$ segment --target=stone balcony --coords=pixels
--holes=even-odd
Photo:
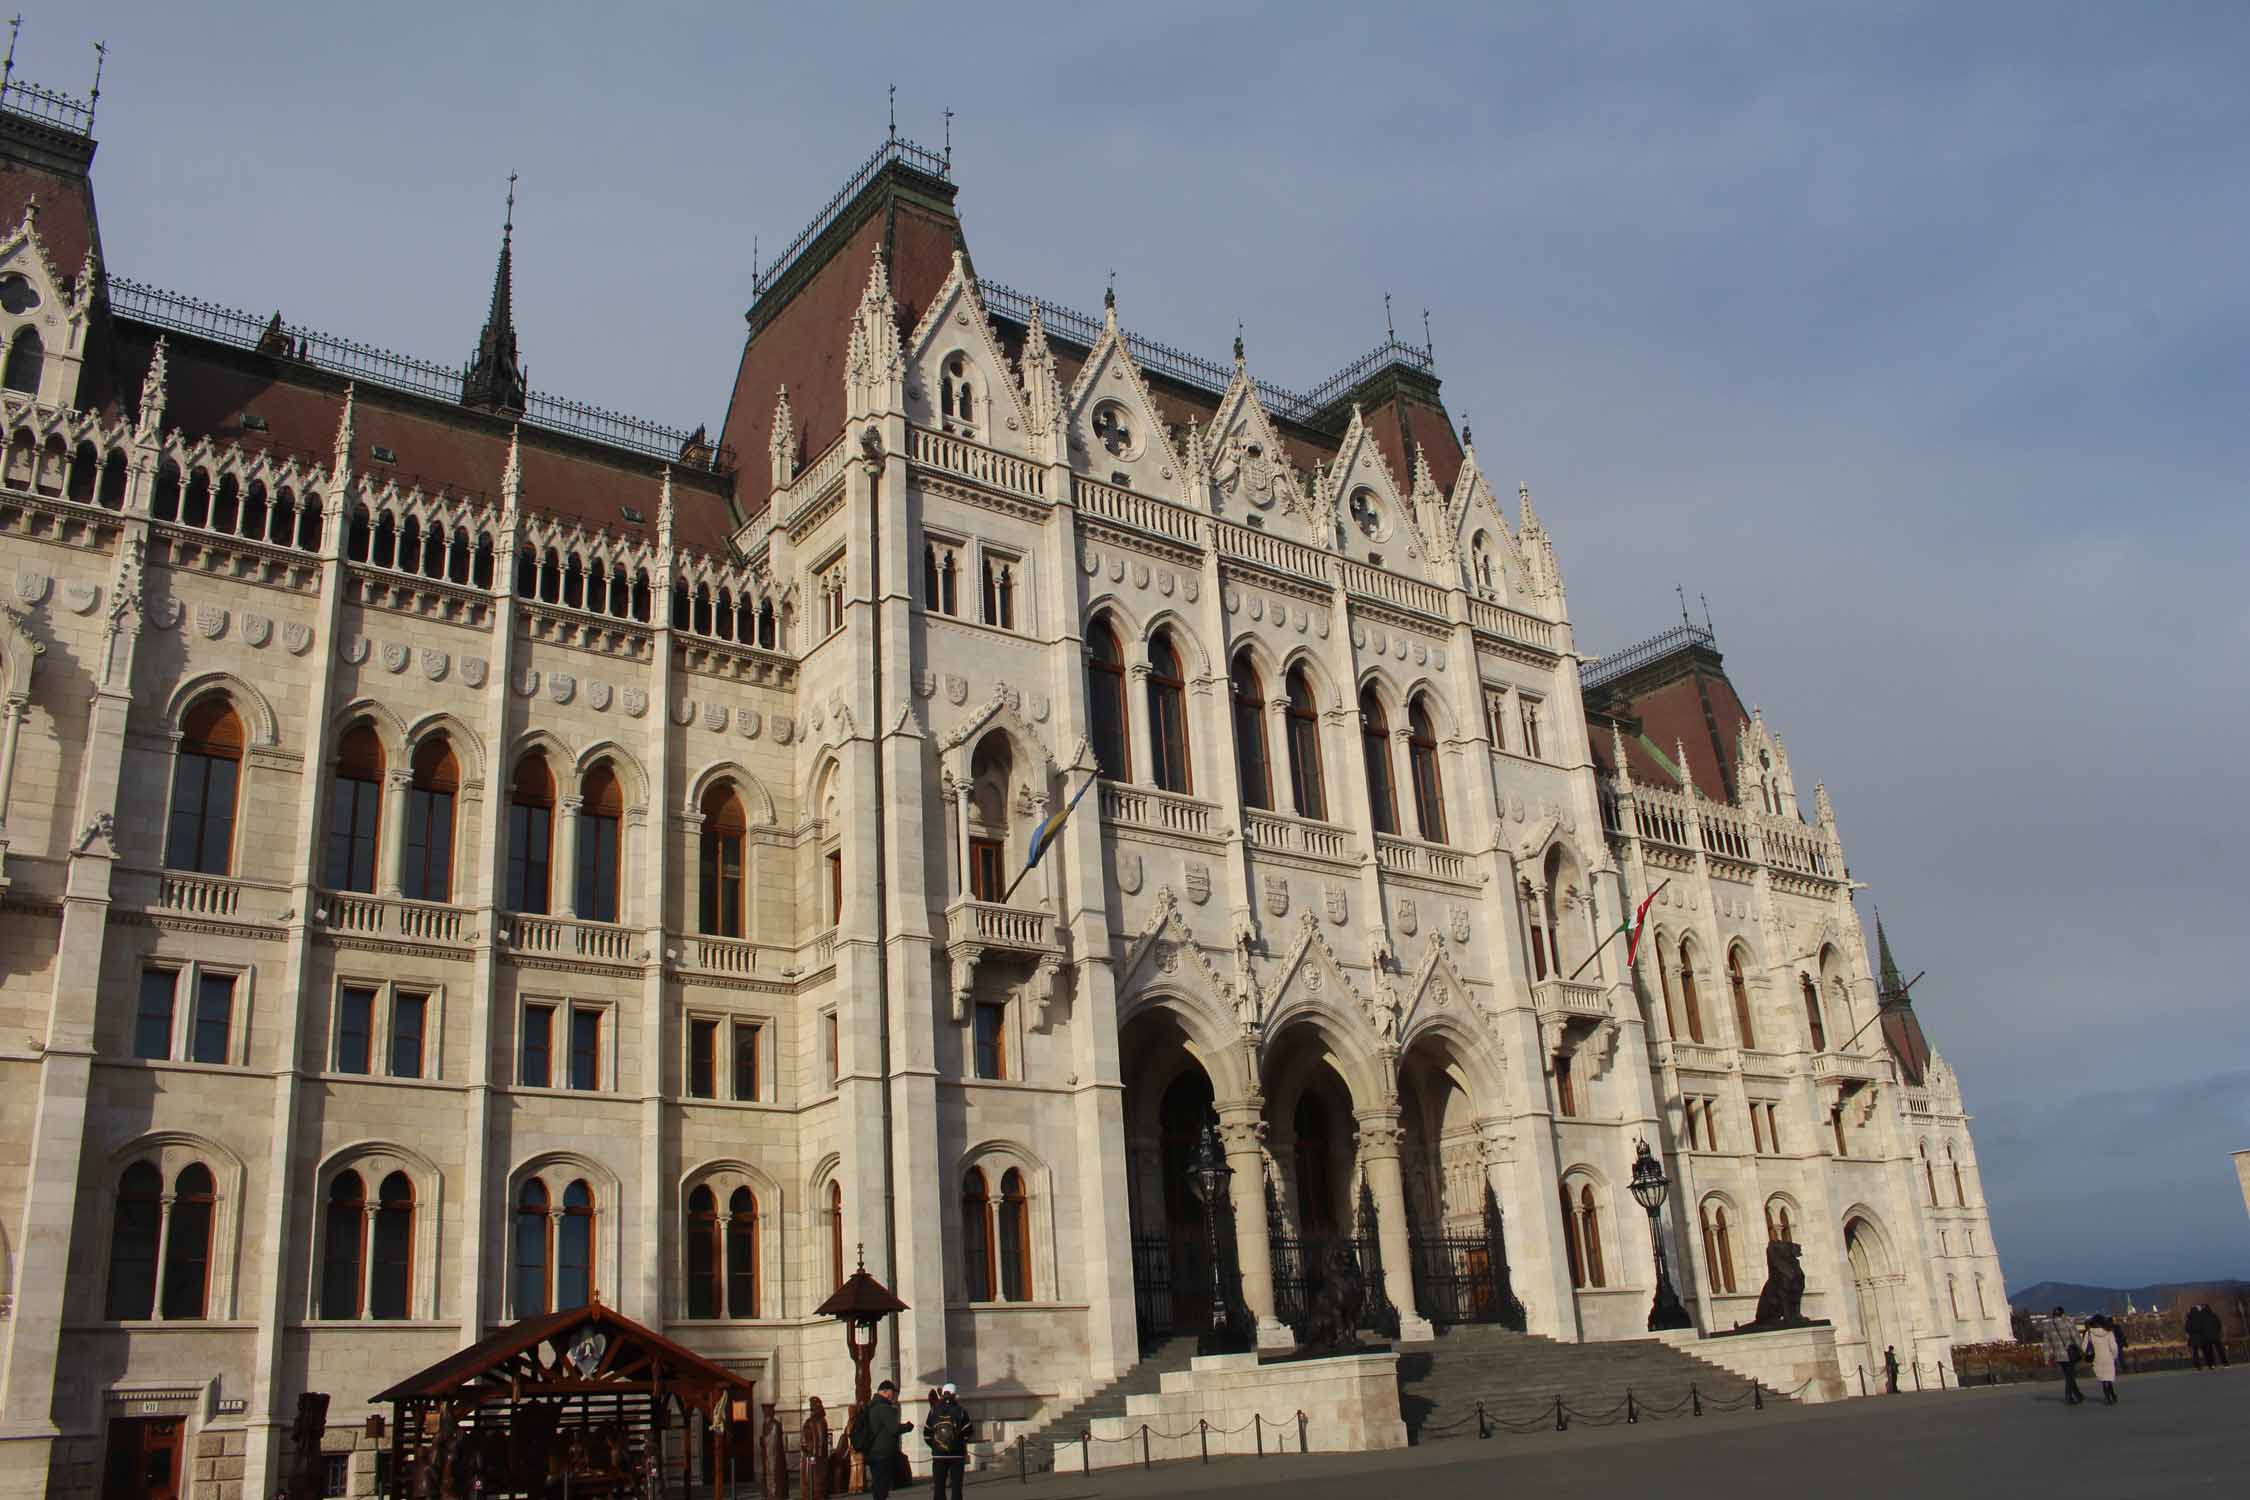
[[[1033,963],[1050,985],[1060,968],[1062,953],[1059,925],[1051,911],[978,900],[961,895],[946,910],[947,935],[946,948],[952,971],[952,1011],[954,1021],[965,1020],[976,965],[990,953]]]
[[[1543,1020],[1551,1016],[1570,1020],[1605,1021],[1611,1018],[1610,1006],[1602,987],[1555,978],[1536,981],[1532,987],[1534,1005]]]
[[[1811,1059],[1810,1075],[1817,1084],[1835,1084],[1839,1089],[1840,1095],[1846,1097],[1869,1085],[1888,1081],[1889,1075],[1886,1063],[1878,1058],[1840,1052],[1820,1052]]]
[[[466,907],[357,893],[324,891],[317,896],[313,918],[332,935],[466,950],[478,940],[472,911]]]
[[[647,961],[639,929],[620,925],[533,914],[516,914],[503,920],[502,939],[511,952],[527,957],[621,965]]]
[[[1690,1041],[1673,1041],[1662,1044],[1662,1056],[1678,1069],[1717,1073],[1731,1072],[1733,1058],[1729,1048]]]

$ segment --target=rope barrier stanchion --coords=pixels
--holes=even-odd
[[[1480,1440],[1489,1440],[1492,1434],[1487,1419],[1485,1404],[1480,1400],[1477,1405],[1476,1414],[1478,1426],[1478,1435]]]
[[[1253,1416],[1253,1423],[1256,1433],[1256,1451],[1258,1456],[1264,1456],[1262,1416],[1254,1411]]]
[[[1090,1427],[1082,1429],[1081,1435],[1082,1459],[1082,1468],[1084,1473],[1091,1474],[1090,1446]]]
[[[1691,1382],[1690,1394],[1693,1405],[1693,1415],[1698,1418],[1703,1417],[1703,1409],[1698,1385]]]
[[[1919,1360],[1912,1362],[1912,1371],[1915,1391],[1920,1392],[1923,1388]]]
[[[1763,1410],[1765,1405],[1763,1399],[1761,1383],[1753,1379],[1752,1385],[1753,1407],[1758,1410]]]
[[[1568,1422],[1562,1399],[1559,1393],[1555,1396],[1555,1430],[1559,1432],[1568,1430]]]
[[[1626,1394],[1626,1423],[1631,1424],[1638,1424],[1640,1417],[1632,1389],[1628,1386]]]
[[[1300,1446],[1300,1455],[1309,1452],[1308,1433],[1308,1421],[1307,1414],[1300,1409],[1295,1414]]]
[[[1206,1419],[1200,1419],[1198,1424],[1202,1463],[1208,1465],[1210,1459],[1208,1442],[1209,1424]]]
[[[1866,1397],[1868,1393],[1867,1388],[1867,1372],[1864,1365],[1856,1366],[1861,1396]]]
[[[1028,1484],[1028,1442],[1026,1437],[1019,1435],[1017,1445],[1019,1456],[1019,1484]]]

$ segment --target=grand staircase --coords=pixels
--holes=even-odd
[[[1037,1425],[1026,1429],[1021,1438],[1029,1448],[1029,1466],[1038,1470],[1051,1467],[1051,1446],[1074,1441],[1094,1418],[1126,1416],[1126,1397],[1157,1392],[1163,1374],[1188,1369],[1197,1347],[1195,1337],[1176,1337],[1153,1347],[1146,1356],[1117,1378],[1062,1412],[1039,1418]],[[992,1457],[996,1462],[1015,1463],[1014,1454],[997,1449]]]
[[[1477,1433],[1475,1417],[1480,1400],[1491,1417],[1519,1425],[1532,1421],[1544,1406],[1549,1425],[1558,1395],[1571,1415],[1604,1416],[1622,1404],[1629,1388],[1640,1406],[1668,1408],[1699,1390],[1708,1411],[1730,1407],[1749,1396],[1747,1379],[1653,1339],[1572,1344],[1488,1326],[1468,1325],[1448,1329],[1435,1343],[1401,1350],[1398,1366],[1402,1413],[1411,1443]],[[1767,1390],[1762,1397],[1768,1404],[1785,1399]]]

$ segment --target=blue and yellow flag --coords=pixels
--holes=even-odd
[[[1072,811],[1098,778],[1090,774],[1086,781],[1061,809],[1042,822],[1032,835],[1025,864],[1018,880],[1037,865]]]

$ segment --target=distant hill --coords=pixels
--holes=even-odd
[[[2162,1307],[2184,1292],[2201,1301],[2231,1300],[2236,1294],[2250,1289],[2250,1281],[2221,1279],[2196,1282],[2163,1283],[2129,1288],[2091,1285],[2050,1281],[2011,1291],[2011,1304],[2030,1312],[2044,1313],[2059,1305],[2075,1316],[2115,1310],[2129,1299],[2138,1308]]]

